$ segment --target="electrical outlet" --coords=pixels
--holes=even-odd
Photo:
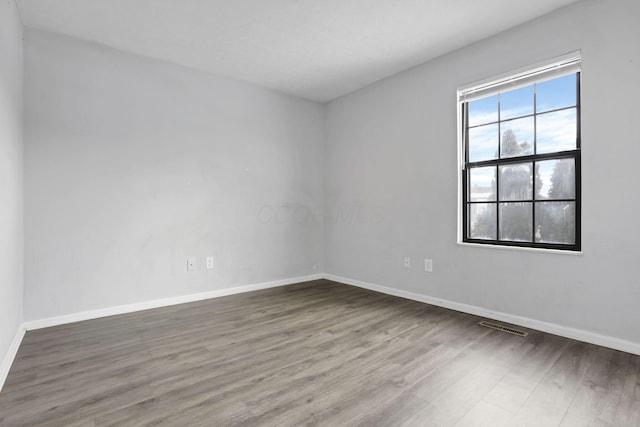
[[[206,258],[206,268],[209,269],[213,269],[214,267],[214,257],[211,256]]]
[[[196,271],[197,269],[197,261],[195,257],[189,257],[191,258],[187,258],[187,271]]]
[[[432,272],[433,270],[433,260],[431,259],[425,259],[424,262],[424,271],[427,272]]]
[[[408,269],[411,268],[411,261],[410,257],[404,257],[403,262],[403,267]]]

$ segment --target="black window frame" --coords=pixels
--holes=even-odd
[[[468,125],[468,105],[470,101],[460,101],[462,118],[463,151],[462,184],[462,242],[467,243],[498,246],[545,249],[577,252],[581,250],[581,157],[581,72],[578,70],[564,75],[576,74],[576,105],[538,113],[536,109],[535,92],[534,90],[534,109],[532,114],[500,120],[500,105],[498,105],[498,121],[489,123],[483,123],[482,126],[496,122],[500,128],[501,123],[525,117],[534,117],[534,135],[533,148],[534,154],[512,157],[492,159],[473,162],[469,162],[469,152],[468,135],[469,129],[474,127]],[[517,164],[528,162],[532,163],[532,174],[535,182],[535,164],[539,161],[562,159],[574,158],[575,166],[575,199],[536,199],[535,188],[532,192],[531,199],[512,201],[499,199],[499,173],[501,165]],[[568,244],[541,242],[536,242],[536,218],[535,211],[536,203],[551,202],[575,202],[575,217],[574,244]],[[537,116],[558,111],[568,110],[576,108],[576,149],[570,150],[540,154],[536,154],[537,138]],[[519,202],[531,203],[532,215],[532,241],[522,241],[500,240],[500,203]],[[496,169],[496,197],[494,201],[471,201],[468,192],[471,168],[493,165]],[[473,238],[469,237],[470,232],[469,215],[470,206],[474,204],[488,204],[496,205],[496,239]],[[478,98],[481,99],[512,90],[508,89]],[[542,76],[531,83],[538,83],[549,79]],[[498,141],[498,152],[500,152],[500,141]]]

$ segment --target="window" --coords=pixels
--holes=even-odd
[[[461,189],[462,196],[461,233],[463,242],[509,246],[518,246],[576,251],[580,250],[580,83],[579,56],[573,55],[562,60],[488,83],[470,87],[459,91],[459,100],[462,117],[461,124],[462,160]]]

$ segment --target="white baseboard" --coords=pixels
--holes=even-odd
[[[38,329],[70,323],[115,315],[162,307],[197,301],[253,291],[321,279],[323,278],[323,274],[314,274],[305,276],[247,285],[210,291],[206,292],[161,299],[88,311],[79,312],[66,315],[25,322],[23,327],[27,330],[31,330]]]
[[[20,325],[17,332],[12,341],[7,352],[4,357],[0,366],[0,392],[3,387],[19,348],[25,333],[25,329],[23,325]]]
[[[573,328],[501,312],[494,311],[481,307],[442,299],[365,282],[353,279],[325,273],[324,278],[330,280],[386,294],[413,300],[462,312],[513,324],[557,335],[630,353],[640,355],[640,344],[583,330]]]
[[[282,286],[315,280],[326,279],[386,294],[400,297],[475,315],[529,328],[638,355],[640,355],[640,344],[591,332],[501,312],[493,311],[482,307],[451,301],[430,296],[365,282],[358,280],[331,274],[315,274],[305,276],[260,283],[162,299],[81,312],[60,316],[25,322],[18,331],[11,345],[0,366],[0,391],[26,331],[109,316],[191,302]]]

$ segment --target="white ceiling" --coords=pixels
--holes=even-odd
[[[17,0],[24,25],[96,42],[130,52],[160,59],[248,82],[312,100],[324,102],[348,93],[380,79],[547,13],[578,0]]]

